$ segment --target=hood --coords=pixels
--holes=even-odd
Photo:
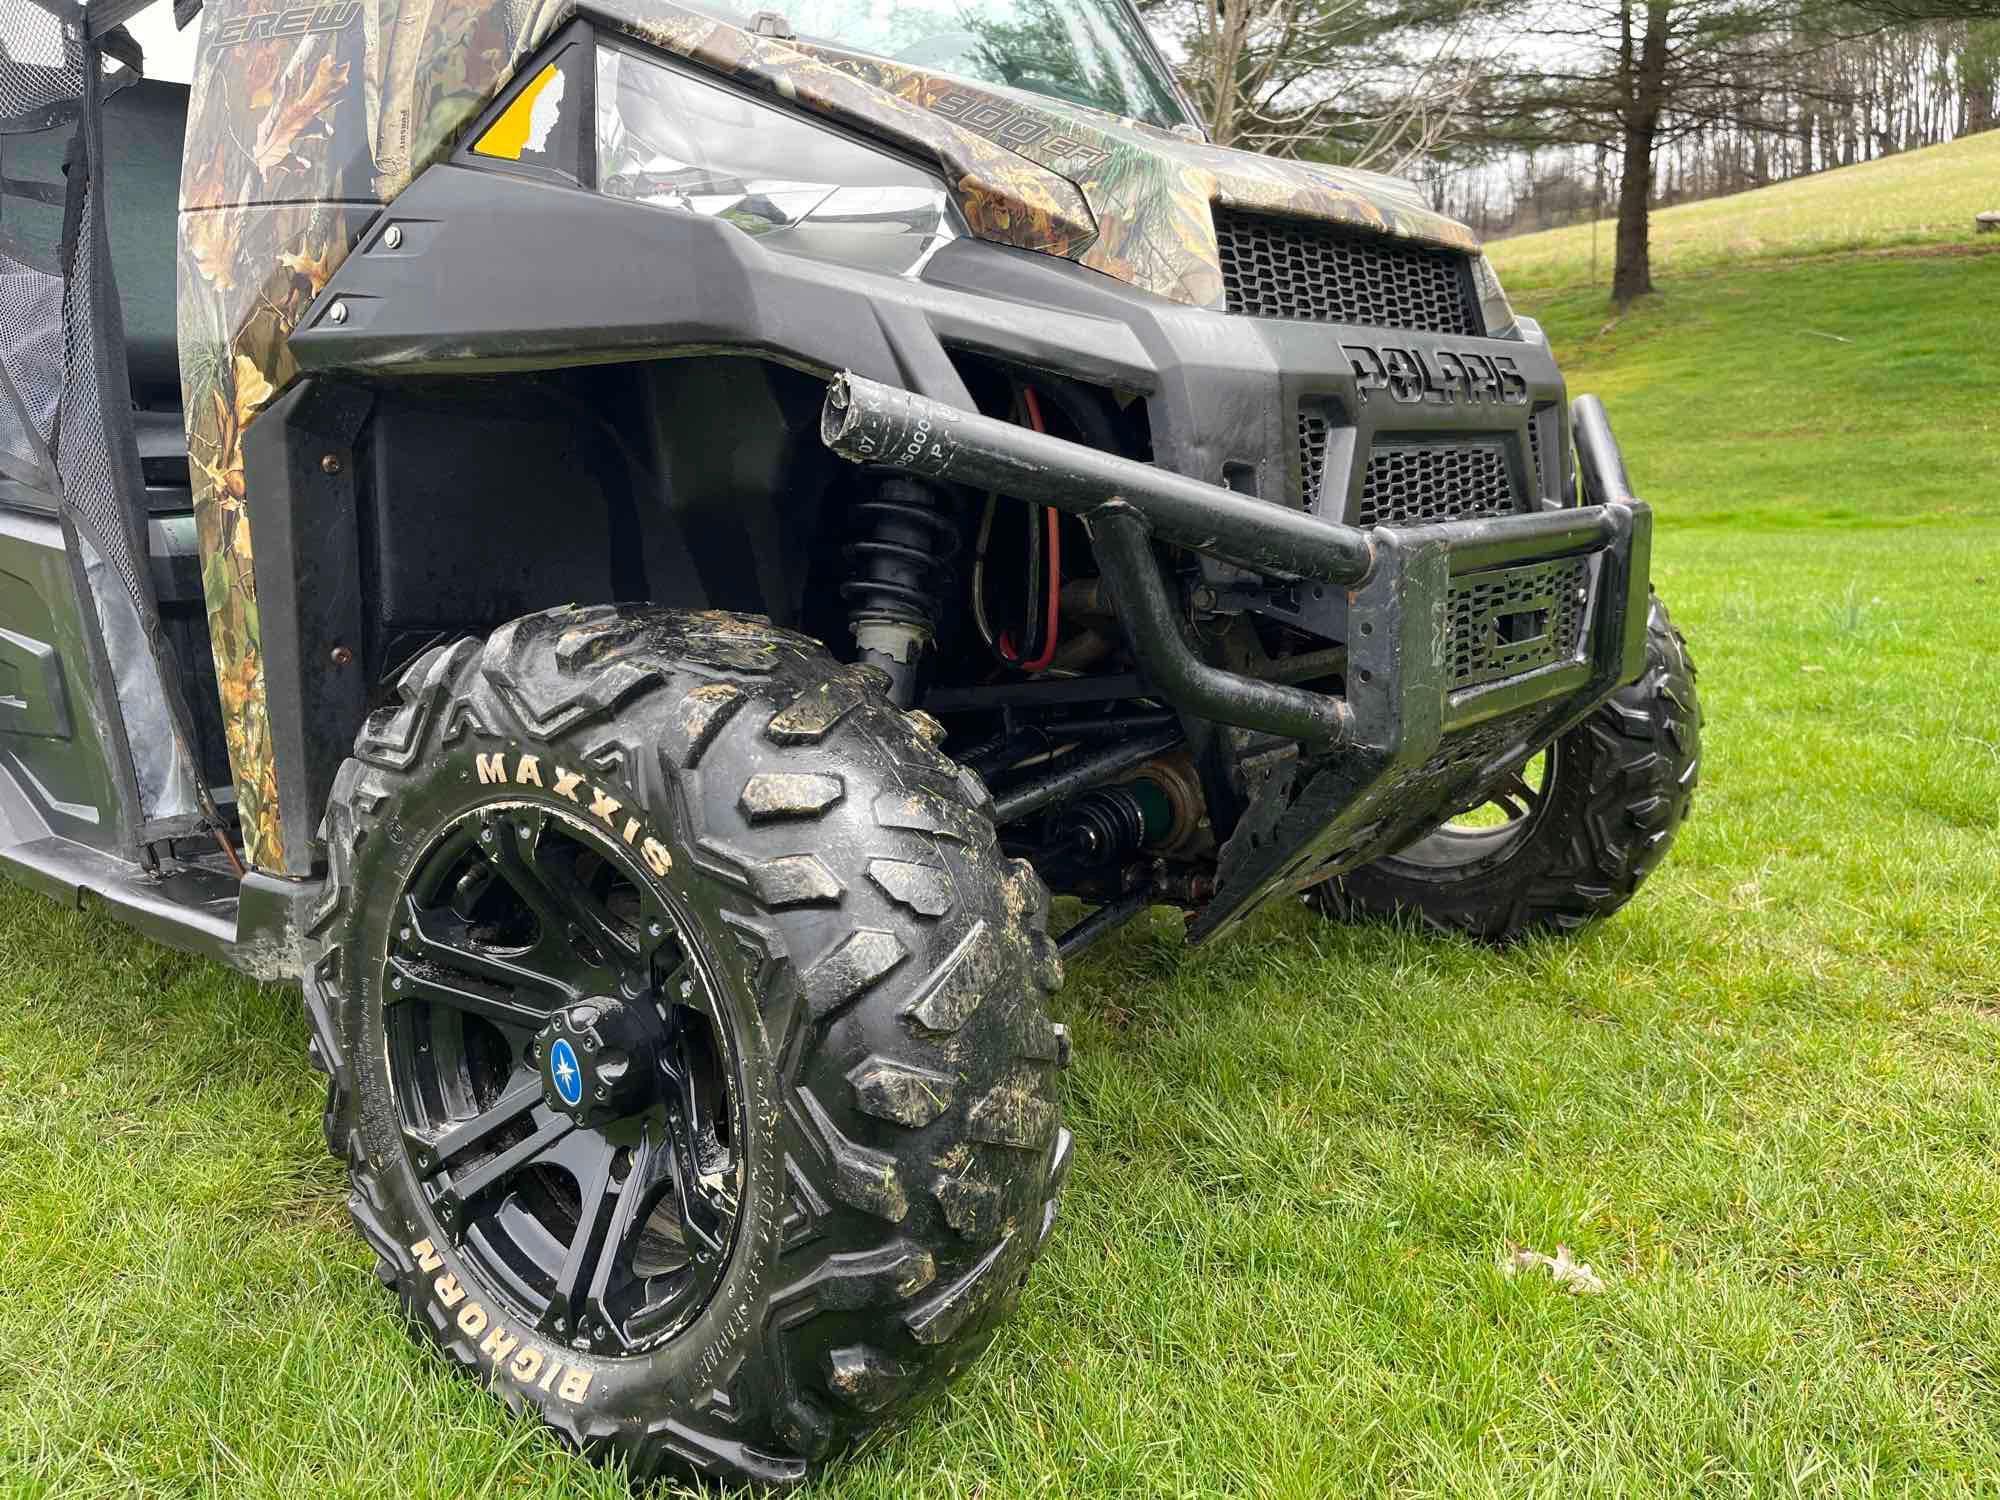
[[[936,161],[951,182],[972,232],[980,238],[1062,257],[1180,303],[1220,308],[1225,296],[1212,206],[1324,221],[1476,253],[1479,244],[1468,227],[1428,209],[1412,185],[1383,175],[1268,157],[1191,141],[1164,130],[1101,112],[816,44],[757,37],[712,17],[650,3],[623,23],[633,34],[720,73]]]
[[[1429,210],[1410,185],[1385,176],[1223,149],[1093,109],[809,42],[761,36],[670,0],[316,0],[306,32],[286,29],[303,8],[270,11],[269,0],[208,0],[191,109],[184,209],[292,202],[391,200],[422,168],[446,154],[460,133],[550,37],[579,13],[710,71],[934,162],[953,187],[970,231],[982,239],[1067,258],[1179,303],[1219,308],[1224,292],[1211,205],[1325,221],[1470,251],[1478,247],[1468,228]]]

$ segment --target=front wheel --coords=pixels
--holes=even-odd
[[[1059,976],[1038,878],[998,853],[983,786],[932,748],[925,727],[808,639],[741,616],[600,608],[551,611],[424,656],[401,681],[401,703],[373,716],[337,780],[325,826],[331,872],[306,985],[315,1060],[330,1073],[327,1138],[351,1173],[350,1211],[417,1328],[513,1407],[530,1410],[589,1457],[621,1461],[630,1472],[787,1485],[860,1429],[894,1416],[966,1362],[1011,1306],[1050,1225],[1070,1146],[1052,1092],[1066,1040],[1044,1009]]]
[[[1439,929],[1502,943],[1537,930],[1572,931],[1623,906],[1665,855],[1690,806],[1699,774],[1701,717],[1691,656],[1657,597],[1651,603],[1645,668],[1638,681],[1616,693],[1588,718],[1534,758],[1484,805],[1434,830],[1393,855],[1337,877],[1308,892],[1306,901],[1324,914],[1344,921],[1407,914]]]

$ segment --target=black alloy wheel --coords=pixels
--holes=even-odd
[[[735,1147],[745,1128],[735,1038],[689,921],[637,874],[615,839],[579,820],[528,804],[498,803],[462,814],[446,827],[410,877],[384,965],[390,1073],[410,1161],[453,1245],[509,1298],[515,1312],[552,1339],[601,1354],[632,1354],[668,1340],[711,1298],[736,1233],[744,1169]]]

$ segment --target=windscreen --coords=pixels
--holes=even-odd
[[[711,0],[695,0],[701,9],[748,28],[755,13],[775,8],[801,40],[872,54],[922,69],[1015,88],[1169,128],[1191,122],[1133,12],[1119,0],[835,0]]]

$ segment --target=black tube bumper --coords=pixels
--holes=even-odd
[[[848,375],[829,389],[822,436],[842,457],[1050,504],[1085,518],[1149,692],[1193,717],[1297,738],[1301,750],[1293,774],[1267,776],[1220,854],[1217,896],[1189,931],[1195,941],[1221,934],[1262,902],[1400,847],[1453,813],[1495,775],[1570,727],[1643,670],[1649,599],[1651,510],[1631,495],[1615,440],[1596,398],[1579,398],[1571,416],[1587,504],[1514,516],[1365,531],[961,411]],[[1248,678],[1202,661],[1187,643],[1151,547],[1156,538],[1292,583],[1292,596],[1315,596],[1315,617],[1348,645],[1344,698]]]

